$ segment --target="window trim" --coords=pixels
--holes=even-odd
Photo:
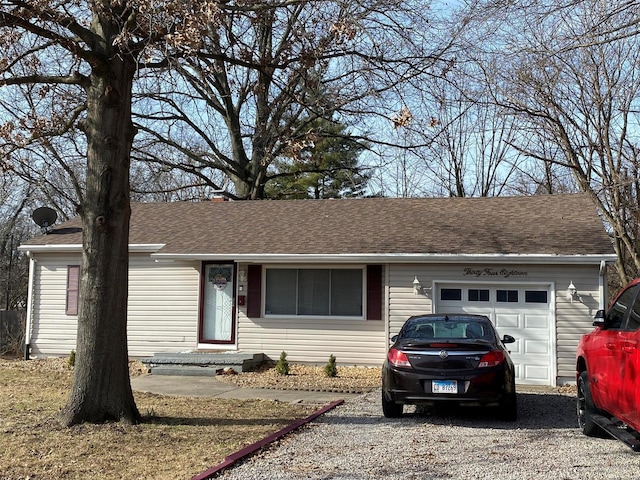
[[[466,302],[477,304],[483,304],[491,302],[491,288],[483,288],[479,287],[477,288],[466,288]],[[471,293],[472,291],[477,293],[477,299],[471,299]],[[483,293],[486,293],[486,299],[483,299]]]
[[[538,304],[542,305],[543,304],[548,305],[550,300],[549,299],[549,291],[545,289],[541,289],[525,288],[523,294],[523,301],[525,305]],[[544,293],[544,301],[535,301],[535,297]]]
[[[279,264],[275,265],[264,265],[262,273],[262,296],[261,307],[263,314],[263,318],[274,319],[319,319],[342,320],[354,320],[358,321],[367,319],[367,265],[336,265],[332,264],[312,265],[305,264],[301,265],[286,265]],[[266,312],[267,292],[267,283],[266,278],[268,269],[319,270],[359,270],[361,273],[361,286],[362,290],[361,295],[361,314],[352,316],[336,316],[328,314],[316,315],[306,314],[302,315],[296,314],[270,314]]]
[[[439,302],[464,302],[464,289],[461,287],[454,287],[447,286],[439,288]],[[445,291],[452,293],[455,292],[459,293],[459,298],[452,299],[451,297],[446,299],[442,297]]]
[[[503,288],[496,288],[495,293],[496,291],[496,304],[521,304],[520,292],[520,288],[511,288],[505,287]],[[500,293],[504,292],[505,297],[502,301],[500,298]],[[512,294],[515,293],[515,300],[513,299]]]
[[[516,306],[537,308],[546,305],[550,311],[555,311],[555,300],[557,296],[557,290],[554,282],[522,281],[506,285],[505,282],[497,281],[469,281],[445,279],[434,278],[431,282],[433,286],[434,296],[433,305],[436,312],[444,312],[443,308],[454,307],[458,307],[464,303],[468,303],[480,308],[486,306],[486,302],[472,302],[468,301],[468,293],[469,289],[490,288],[490,303],[497,304],[510,308]],[[548,292],[547,303],[525,303],[525,290],[545,290]],[[518,302],[497,302],[497,289],[510,290],[520,290]],[[440,291],[444,288],[463,288],[462,300],[442,300]]]

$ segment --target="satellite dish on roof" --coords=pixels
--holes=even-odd
[[[57,215],[56,211],[51,208],[47,207],[38,207],[32,214],[32,218],[36,224],[40,226],[42,230],[45,234],[49,233],[49,228],[54,224],[57,219]]]

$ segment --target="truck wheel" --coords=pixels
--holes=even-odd
[[[592,417],[598,412],[592,399],[589,384],[588,375],[586,370],[579,375],[577,387],[577,413],[578,425],[584,434],[588,436],[597,437],[602,435],[602,430],[595,422],[594,424]]]
[[[383,390],[382,395],[382,405],[383,415],[388,418],[394,418],[402,416],[403,412],[403,404],[398,404],[392,401],[387,400]]]

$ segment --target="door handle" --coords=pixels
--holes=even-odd
[[[615,348],[615,343],[606,343],[605,345],[607,349],[612,350],[616,349]]]
[[[628,354],[631,354],[635,352],[636,350],[636,345],[631,344],[627,344],[622,347],[622,351]]]

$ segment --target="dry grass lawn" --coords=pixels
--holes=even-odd
[[[311,406],[258,400],[247,401],[176,397],[136,393],[136,403],[143,417],[143,424],[133,426],[120,423],[97,425],[82,425],[67,429],[56,422],[56,416],[67,401],[73,373],[64,359],[43,360],[0,360],[0,480],[119,479],[188,479],[221,462],[225,456],[278,430],[298,419],[308,416],[316,408]]]

